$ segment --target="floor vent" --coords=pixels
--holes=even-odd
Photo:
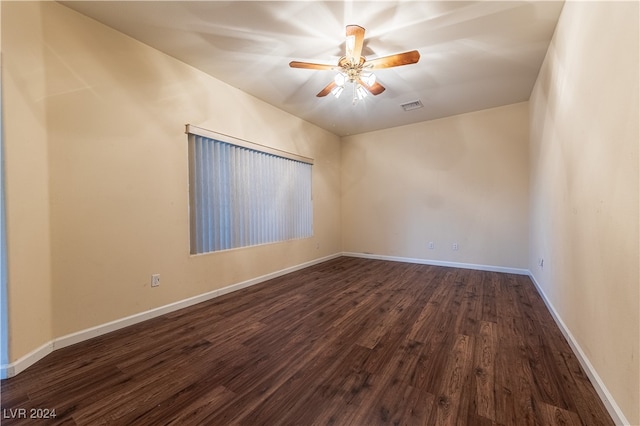
[[[404,111],[408,111],[421,108],[424,106],[420,100],[416,100],[416,101],[409,102],[401,105]]]

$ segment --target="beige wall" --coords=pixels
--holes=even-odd
[[[38,348],[53,338],[50,220],[49,191],[49,136],[47,132],[47,113],[44,99],[47,92],[45,77],[45,64],[41,61],[47,50],[43,44],[42,11],[37,7],[25,5],[29,10],[31,25],[11,19],[13,4],[2,3],[2,41],[3,69],[2,80],[4,143],[7,244],[9,332],[9,361]]]
[[[381,255],[514,268],[527,268],[528,214],[528,103],[513,105],[343,138],[342,155],[342,227],[343,249],[348,252],[363,252]],[[459,243],[459,251],[452,251],[452,243]],[[435,242],[435,249],[427,248],[430,241]]]
[[[339,252],[340,140],[336,136],[251,97],[184,64],[54,2],[38,3],[2,2],[2,39],[6,71],[3,80],[6,121],[7,192],[9,239],[11,362],[51,339]],[[314,238],[199,256],[189,256],[187,144],[183,126],[187,123],[314,158]],[[152,273],[161,273],[161,287],[149,288]]]
[[[638,3],[590,2],[569,2],[565,5],[552,43],[530,100],[531,120],[531,216],[529,268],[631,425],[640,424],[639,235],[639,128],[638,124],[639,110]],[[538,258],[544,258],[543,268],[537,265]]]

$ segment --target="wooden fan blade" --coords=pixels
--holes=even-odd
[[[408,52],[397,54],[392,55],[374,59],[365,62],[364,66],[370,68],[377,69],[394,67],[404,65],[413,64],[418,62],[420,58],[420,54],[417,50],[413,50]]]
[[[347,38],[346,47],[346,56],[352,63],[357,64],[360,62],[360,58],[362,53],[365,30],[364,28],[357,25],[348,25],[346,28],[346,34]],[[353,41],[349,41],[351,37],[353,37]]]
[[[316,96],[319,97],[323,97],[329,94],[331,91],[336,85],[336,83],[332,81],[331,83],[330,83],[321,90]]]
[[[377,82],[374,82],[374,84],[370,86],[369,86],[360,79],[357,79],[357,82],[370,92],[370,93],[374,95],[378,95],[384,91],[386,88]]]
[[[295,68],[311,69],[318,70],[331,70],[335,68],[335,66],[331,65],[311,63],[306,62],[292,61],[289,64],[290,67]]]

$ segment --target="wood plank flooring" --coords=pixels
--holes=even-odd
[[[2,424],[129,425],[597,425],[614,424],[528,277],[470,270],[342,257],[57,351],[15,377],[2,381]],[[55,420],[17,419],[18,409],[55,409]]]

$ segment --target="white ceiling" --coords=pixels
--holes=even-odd
[[[528,100],[555,28],[563,3],[552,1],[472,2],[450,1],[97,1],[64,1],[65,5],[162,51],[256,97],[341,136],[409,124]],[[317,98],[316,94],[332,80],[334,72],[289,68],[290,60],[335,64],[344,53],[345,27],[348,23],[366,27],[363,55],[369,59],[416,49],[422,54],[419,63],[395,68],[376,70],[377,80],[387,88],[381,95],[368,97],[353,106],[350,96]],[[399,105],[421,99],[424,108],[406,112]]]

